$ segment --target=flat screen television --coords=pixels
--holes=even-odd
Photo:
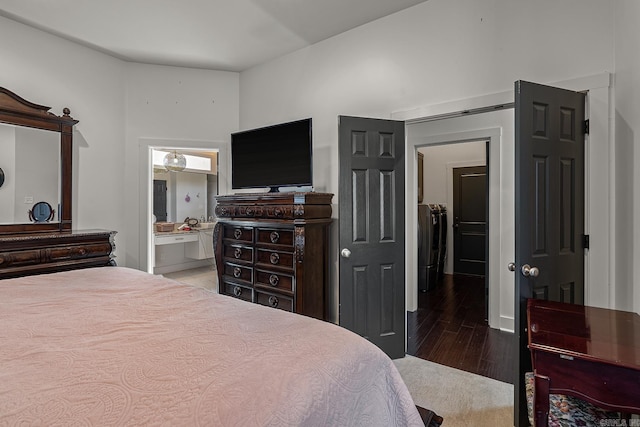
[[[269,188],[271,192],[278,191],[280,187],[291,187],[312,186],[312,118],[274,125],[266,127],[243,131],[231,134],[231,159],[232,189]]]

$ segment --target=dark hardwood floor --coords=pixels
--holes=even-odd
[[[490,328],[485,318],[484,278],[464,275],[444,275],[444,279],[433,289],[427,292],[419,292],[419,310],[407,313],[408,354],[427,360],[512,384],[515,353],[513,343],[513,334]]]

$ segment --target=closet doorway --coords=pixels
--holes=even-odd
[[[439,273],[440,281],[443,274],[463,273],[485,276],[484,268],[487,251],[487,242],[486,238],[488,223],[487,219],[488,201],[487,170],[488,142],[480,139],[479,141],[463,141],[416,148],[417,154],[423,156],[423,170],[421,174],[422,182],[417,185],[423,187],[422,205],[438,205],[447,215],[442,224],[443,229],[440,233],[446,240],[439,245],[445,253],[442,269]],[[464,267],[468,267],[470,263],[477,264],[477,260],[482,259],[482,271],[478,274],[479,266],[475,264],[470,272],[457,269],[461,266],[455,260],[462,259]],[[482,209],[483,213],[481,217],[476,216],[477,209]]]
[[[489,327],[488,317],[489,295],[488,277],[489,207],[489,142],[483,139],[475,141],[447,141],[417,148],[418,158],[422,157],[422,179],[417,186],[423,188],[422,204],[435,204],[446,207],[448,216],[447,229],[443,234],[447,236],[446,253],[443,273],[435,287],[418,295],[418,310],[408,313],[408,330],[407,353],[417,357],[505,382],[511,382],[513,367],[512,333]],[[499,234],[499,226],[493,232]],[[462,260],[463,268],[457,265]]]

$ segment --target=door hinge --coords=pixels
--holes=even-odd
[[[583,123],[583,133],[585,134],[589,134],[590,123],[589,119],[585,119]]]
[[[590,236],[588,235],[583,235],[582,238],[582,243],[583,249],[589,249],[590,241]]]

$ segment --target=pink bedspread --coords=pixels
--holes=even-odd
[[[0,425],[146,425],[273,426],[422,425],[418,412],[392,361],[369,342],[334,324],[244,302],[135,270],[116,267],[105,267],[0,281]]]

